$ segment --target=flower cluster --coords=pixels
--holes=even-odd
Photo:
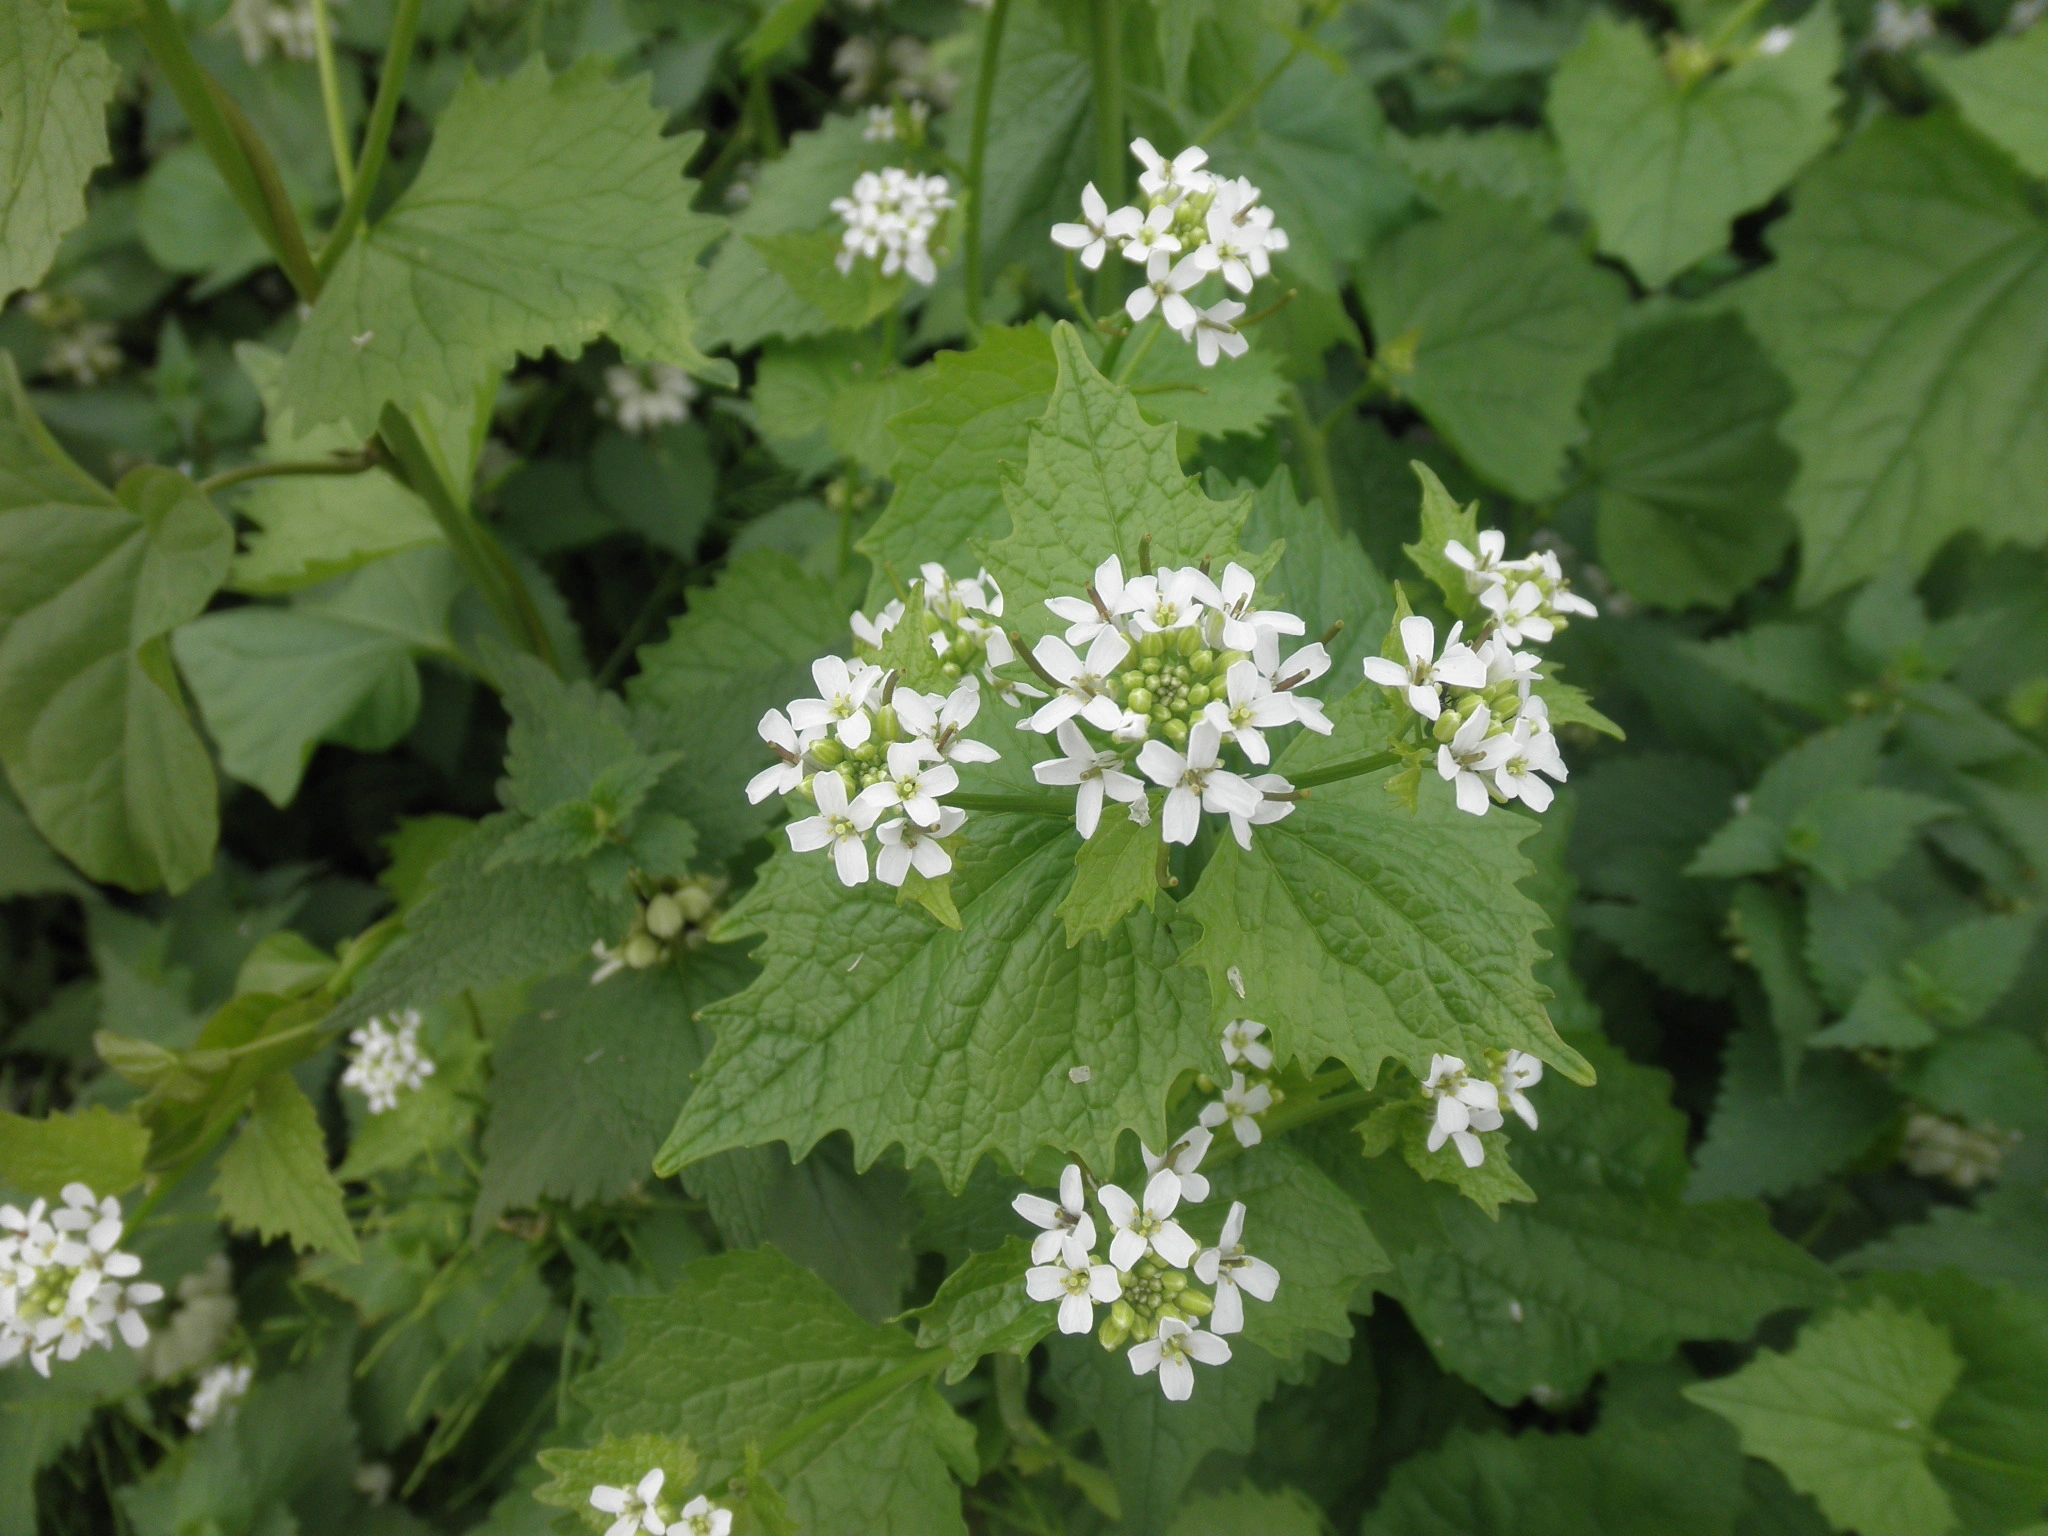
[[[1191,843],[1203,812],[1226,816],[1239,843],[1248,848],[1252,827],[1278,821],[1293,811],[1293,787],[1280,775],[1256,772],[1272,761],[1266,731],[1298,724],[1327,735],[1331,728],[1319,702],[1298,690],[1328,670],[1329,654],[1319,641],[1281,655],[1281,638],[1302,635],[1305,621],[1292,613],[1256,607],[1256,578],[1242,566],[1231,562],[1217,581],[1197,566],[1149,571],[1127,581],[1116,555],[1098,565],[1085,596],[1051,597],[1046,606],[1069,624],[1064,637],[1046,635],[1032,648],[1030,662],[1053,691],[1021,728],[1054,735],[1063,755],[1033,766],[1038,782],[1077,790],[1077,824],[1084,837],[1093,836],[1105,798],[1121,801],[1141,824],[1151,815],[1144,779],[1164,790],[1161,834],[1167,843]]]
[[[235,0],[230,12],[231,24],[239,40],[246,62],[254,68],[273,53],[284,59],[303,62],[315,59],[317,30],[315,6],[325,0]]]
[[[1479,1136],[1503,1127],[1502,1101],[1532,1130],[1538,1126],[1537,1111],[1524,1091],[1542,1080],[1543,1065],[1535,1056],[1513,1049],[1495,1060],[1492,1077],[1473,1076],[1461,1058],[1439,1053],[1432,1057],[1430,1071],[1421,1088],[1425,1099],[1433,1104],[1433,1120],[1426,1147],[1434,1153],[1449,1139],[1468,1168],[1478,1168],[1486,1156]]]
[[[1544,776],[1562,782],[1568,775],[1550,723],[1546,701],[1532,687],[1540,678],[1541,656],[1519,647],[1547,642],[1569,625],[1569,616],[1596,617],[1594,605],[1572,592],[1553,551],[1542,551],[1524,560],[1506,561],[1504,535],[1491,529],[1478,535],[1476,552],[1454,539],[1445,545],[1445,557],[1466,573],[1467,584],[1487,616],[1472,643],[1465,642],[1463,623],[1454,624],[1438,651],[1432,621],[1416,614],[1398,624],[1401,658],[1367,657],[1363,664],[1365,678],[1395,691],[1430,728],[1438,744],[1437,770],[1455,788],[1459,808],[1475,815],[1484,814],[1492,802],[1519,799],[1539,813],[1551,804],[1555,792]]]
[[[231,1421],[253,1382],[253,1368],[245,1363],[216,1365],[205,1372],[195,1388],[186,1413],[187,1426],[195,1434],[202,1432],[215,1423]]]
[[[877,172],[864,172],[857,178],[850,196],[833,200],[831,207],[847,225],[836,264],[842,273],[850,273],[857,259],[877,260],[885,278],[901,271],[927,287],[936,280],[937,267],[929,245],[943,212],[954,206],[945,176],[923,176],[897,166]]]
[[[48,1377],[52,1358],[68,1363],[89,1347],[109,1348],[115,1329],[131,1348],[141,1348],[149,1340],[149,1329],[139,1309],[163,1298],[162,1288],[152,1282],[129,1280],[141,1271],[140,1259],[117,1248],[123,1229],[120,1201],[111,1196],[99,1201],[82,1182],[65,1186],[61,1204],[53,1209],[39,1199],[25,1212],[12,1205],[0,1206],[0,1366],[26,1354],[35,1371]]]
[[[678,951],[696,950],[708,941],[708,930],[718,914],[718,901],[730,883],[722,877],[700,876],[651,882],[637,875],[635,918],[627,935],[617,946],[596,940],[591,953],[599,963],[591,978],[591,985],[601,984],[623,969],[643,970],[668,963]]]
[[[867,142],[904,142],[914,147],[924,142],[930,115],[928,103],[913,97],[905,97],[892,104],[872,106],[867,109],[863,138]]]
[[[1130,148],[1144,168],[1138,182],[1146,203],[1111,210],[1092,182],[1083,191],[1081,222],[1054,224],[1050,234],[1055,243],[1075,252],[1089,270],[1099,269],[1113,245],[1126,260],[1144,268],[1145,282],[1127,297],[1124,309],[1134,324],[1158,311],[1165,326],[1196,347],[1202,366],[1214,366],[1219,356],[1241,357],[1249,345],[1235,324],[1246,306],[1227,296],[1204,309],[1191,298],[1212,275],[1236,293],[1249,294],[1257,280],[1269,274],[1272,254],[1287,250],[1288,239],[1250,180],[1224,178],[1206,170],[1207,151],[1191,146],[1169,161],[1141,137]]]
[[[1222,1087],[1219,1097],[1203,1107],[1198,1118],[1202,1127],[1212,1131],[1227,1125],[1241,1147],[1250,1148],[1262,1142],[1262,1132],[1258,1117],[1274,1106],[1282,1095],[1273,1082],[1274,1053],[1261,1037],[1267,1032],[1264,1024],[1245,1018],[1227,1023],[1222,1036],[1222,1052],[1232,1070],[1229,1083]],[[1214,1085],[1205,1077],[1197,1080],[1205,1088]]]
[[[1937,1179],[1966,1192],[1997,1178],[2005,1156],[2021,1139],[2019,1134],[1988,1125],[1975,1125],[1920,1110],[1908,1117],[1899,1161],[1916,1176]]]
[[[1015,652],[999,623],[1005,607],[1002,591],[986,570],[955,582],[941,564],[928,561],[912,583],[908,601],[918,603],[933,651],[948,679],[979,678],[1014,708],[1025,697],[1043,697],[1037,689],[1002,679],[997,670],[1015,660]],[[850,623],[858,651],[876,653],[909,611],[904,598],[893,599],[872,617],[856,612]]]
[[[90,387],[121,371],[126,359],[118,344],[116,328],[108,323],[87,320],[84,305],[72,295],[34,290],[21,296],[21,310],[42,329],[57,333],[44,347],[38,369],[45,376],[63,379],[82,387]]]
[[[637,436],[686,421],[699,388],[686,371],[669,363],[653,363],[610,365],[603,374],[607,396],[598,403],[598,413],[614,418],[623,431]]]
[[[649,1471],[632,1489],[598,1485],[590,1495],[590,1505],[603,1514],[615,1516],[606,1536],[634,1536],[638,1531],[653,1536],[730,1536],[733,1514],[700,1493],[676,1511],[660,1500],[666,1474],[658,1468]]]
[[[342,1085],[364,1094],[370,1113],[376,1116],[396,1108],[402,1094],[418,1090],[436,1070],[434,1061],[421,1052],[417,1039],[422,1020],[417,1010],[407,1010],[393,1015],[388,1026],[382,1018],[374,1018],[351,1032],[350,1039],[357,1051],[341,1078]]]

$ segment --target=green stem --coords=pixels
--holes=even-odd
[[[1093,22],[1092,82],[1096,127],[1096,167],[1094,179],[1098,191],[1112,209],[1123,204],[1126,186],[1125,104],[1122,53],[1122,0],[1095,0],[1089,8]],[[1114,262],[1105,261],[1096,278],[1096,310],[1106,314],[1116,303]]]
[[[520,574],[503,549],[471,513],[465,501],[448,482],[437,459],[411,419],[394,405],[386,404],[380,422],[380,439],[398,477],[426,503],[458,560],[514,644],[559,672],[559,661],[537,607]]]
[[[142,0],[136,26],[191,125],[195,137],[221,175],[237,205],[285,271],[302,297],[309,301],[318,295],[320,281],[271,157],[242,116],[193,56],[181,24],[164,0]]]
[[[1958,1465],[2041,1486],[2048,1486],[2048,1469],[2040,1469],[1985,1456],[1958,1448],[1943,1440],[1935,1439],[1928,1447],[1934,1455]]]
[[[1708,47],[1711,52],[1718,55],[1734,37],[1766,4],[1768,0],[1744,0],[1727,17],[1708,42]]]
[[[1126,384],[1135,374],[1138,367],[1165,328],[1163,318],[1155,314],[1148,321],[1150,328],[1144,338],[1117,370],[1113,381],[1119,384]],[[1105,360],[1106,367],[1110,361],[1106,353]]]
[[[1309,411],[1306,402],[1298,388],[1290,388],[1288,392],[1290,409],[1298,443],[1302,465],[1309,483],[1310,496],[1322,502],[1327,517],[1337,518],[1339,505],[1336,483],[1329,457],[1326,435]]]
[[[936,1374],[954,1362],[951,1349],[935,1349],[923,1353],[902,1366],[836,1396],[768,1442],[760,1451],[759,1462],[765,1468],[825,1426],[887,1397],[906,1385]]]
[[[1286,72],[1310,44],[1313,29],[1322,24],[1335,9],[1335,0],[1321,0],[1306,25],[1296,36],[1287,53],[1275,67],[1243,91],[1209,122],[1192,142],[1206,147],[1234,125],[1262,99],[1264,95]]]
[[[345,199],[351,194],[355,178],[339,87],[328,0],[313,0],[315,58],[329,140],[341,195]]]
[[[1340,421],[1353,413],[1383,390],[1386,382],[1381,375],[1375,373],[1370,376],[1338,405],[1325,415],[1317,426],[1318,436],[1326,441],[1330,433]]]
[[[1071,819],[1074,813],[1074,801],[1047,796],[953,794],[946,797],[948,804],[964,810],[992,813],[1036,814]]]
[[[284,460],[255,463],[213,475],[197,482],[197,489],[210,495],[240,484],[261,479],[289,476],[330,476],[359,474],[374,468],[378,461],[372,454],[365,452],[338,454],[331,459],[294,461]]]
[[[1077,277],[1075,253],[1070,249],[1064,252],[1064,262],[1066,285],[1066,297],[1083,322],[1086,330],[1090,332],[1097,331],[1097,322],[1080,290]]]
[[[1290,781],[1296,789],[1310,788],[1372,773],[1401,762],[1400,754],[1389,751],[1332,765],[1292,777]]]
[[[319,271],[323,280],[333,272],[363,223],[387,160],[390,140],[415,44],[423,0],[399,0],[353,185],[348,191],[342,212],[319,255]]]
[[[592,681],[599,690],[610,687],[675,590],[682,585],[685,574],[684,563],[671,557],[667,566],[602,668]]]
[[[985,28],[970,139],[963,232],[967,314],[971,333],[978,335],[982,325],[984,293],[983,260],[983,210],[987,144],[1001,42],[1006,25],[1010,0],[994,0]]]

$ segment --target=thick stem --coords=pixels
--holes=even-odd
[[[359,474],[376,467],[379,460],[369,452],[354,452],[323,460],[275,461],[256,463],[219,473],[197,482],[198,489],[210,495],[240,484],[261,479],[292,476],[333,476]]]
[[[1123,204],[1126,187],[1126,153],[1121,0],[1095,0],[1090,9],[1093,22],[1093,101],[1096,117],[1096,167],[1094,179],[1097,189],[1111,209]],[[1105,261],[1096,278],[1096,312],[1106,313],[1117,304],[1113,263]]]
[[[347,250],[364,221],[388,157],[389,144],[416,39],[423,0],[399,0],[355,177],[336,225],[320,252],[318,265],[322,279],[331,274]]]
[[[993,813],[1035,814],[1070,819],[1074,816],[1074,801],[1053,797],[959,794],[946,796],[948,804],[963,810]]]
[[[1400,754],[1389,751],[1332,765],[1293,777],[1290,781],[1296,789],[1310,788],[1373,773],[1401,762]]]
[[[984,295],[983,255],[984,191],[987,145],[1001,43],[1011,0],[994,0],[985,28],[970,139],[963,232],[967,314],[971,333],[978,335],[982,324]]]
[[[329,140],[341,195],[346,199],[352,191],[355,177],[340,94],[328,0],[313,0],[315,58]]]

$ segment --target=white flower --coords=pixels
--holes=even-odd
[[[1026,1274],[1026,1293],[1034,1302],[1059,1301],[1058,1324],[1062,1334],[1085,1334],[1093,1327],[1093,1306],[1098,1303],[1108,1305],[1120,1299],[1123,1289],[1116,1268],[1110,1264],[1095,1262],[1087,1249],[1072,1237],[1064,1238],[1052,1263],[1033,1266]]]
[[[1274,1057],[1271,1047],[1259,1038],[1267,1032],[1265,1024],[1249,1019],[1238,1019],[1227,1024],[1222,1033],[1222,1052],[1226,1063],[1233,1066],[1248,1065],[1256,1070],[1265,1071],[1272,1069]]]
[[[878,813],[876,809],[859,801],[849,804],[845,779],[836,771],[824,771],[813,775],[810,784],[819,815],[789,824],[785,830],[793,852],[812,852],[832,845],[836,870],[844,886],[861,885],[870,877],[865,835]]]
[[[1501,635],[1490,635],[1481,642],[1476,652],[1485,668],[1485,681],[1487,686],[1506,681],[1515,681],[1519,696],[1526,700],[1535,681],[1540,680],[1541,657],[1537,653],[1516,651]]]
[[[881,825],[875,833],[880,846],[875,865],[875,878],[893,887],[901,887],[912,868],[927,879],[938,879],[953,868],[952,856],[939,840],[955,835],[966,821],[966,813],[952,807],[941,807],[939,820],[934,828],[922,827],[907,817],[895,818]]]
[[[1892,53],[1904,52],[1932,38],[1936,30],[1933,12],[1926,6],[1907,7],[1896,0],[1879,0],[1873,15],[1867,46],[1876,51]]]
[[[246,62],[253,67],[261,64],[273,51],[282,59],[304,62],[314,59],[316,51],[317,24],[312,6],[319,0],[235,0],[230,12],[231,24],[238,36]]]
[[[667,1527],[657,1512],[657,1502],[665,1480],[665,1472],[658,1467],[646,1473],[635,1488],[629,1489],[600,1485],[591,1490],[590,1505],[601,1513],[618,1517],[608,1529],[606,1536],[631,1536],[642,1529],[650,1536],[662,1536]]]
[[[1756,52],[1763,57],[1775,57],[1787,51],[1796,40],[1796,31],[1791,27],[1780,25],[1768,29],[1756,42]]]
[[[57,1209],[38,1199],[26,1210],[0,1205],[0,1366],[26,1354],[33,1369],[49,1377],[52,1359],[69,1363],[90,1347],[110,1348],[115,1330],[134,1349],[147,1343],[151,1333],[139,1310],[162,1299],[162,1287],[147,1281],[124,1282],[141,1271],[139,1258],[116,1248],[123,1229],[118,1199],[97,1200],[89,1186],[75,1182],[65,1186]]]
[[[1207,719],[1197,721],[1190,731],[1185,755],[1159,739],[1146,742],[1138,754],[1137,765],[1155,783],[1168,790],[1162,815],[1162,838],[1169,843],[1192,843],[1203,809],[1216,814],[1251,816],[1260,809],[1262,793],[1244,778],[1217,766],[1222,735]]]
[[[1532,1130],[1538,1127],[1538,1112],[1523,1091],[1541,1082],[1544,1070],[1543,1063],[1533,1055],[1519,1050],[1510,1050],[1502,1066],[1501,1087],[1513,1112]]]
[[[1130,148],[1133,155],[1145,168],[1138,179],[1141,190],[1153,198],[1166,198],[1175,204],[1189,192],[1208,191],[1215,178],[1202,171],[1208,160],[1207,151],[1197,146],[1188,146],[1169,162],[1143,137],[1132,140]]]
[[[417,1043],[422,1017],[415,1009],[392,1015],[390,1029],[382,1018],[373,1018],[349,1034],[357,1050],[341,1079],[342,1085],[364,1094],[372,1116],[396,1109],[402,1094],[418,1090],[436,1070],[435,1062],[421,1052]]]
[[[1473,815],[1485,815],[1490,803],[1485,778],[1496,771],[1516,748],[1512,735],[1492,733],[1492,716],[1488,708],[1481,704],[1457,731],[1451,742],[1439,746],[1437,765],[1441,778],[1454,784],[1458,808]]]
[[[1150,266],[1155,258],[1177,254],[1182,250],[1181,241],[1171,233],[1173,214],[1171,207],[1154,207],[1129,234],[1121,248],[1122,255],[1131,262]]]
[[[1118,619],[1131,611],[1120,560],[1113,553],[1096,568],[1088,597],[1063,596],[1045,599],[1046,607],[1069,624],[1064,639],[1074,648],[1089,645],[1103,632],[1118,630]]]
[[[1172,1171],[1179,1179],[1182,1196],[1190,1203],[1198,1204],[1207,1199],[1210,1188],[1208,1178],[1197,1171],[1214,1137],[1207,1128],[1198,1125],[1191,1128],[1173,1143],[1164,1155],[1155,1154],[1141,1143],[1141,1149],[1149,1178],[1164,1168]]]
[[[758,804],[772,795],[787,794],[800,787],[807,775],[803,760],[804,752],[824,734],[822,725],[799,734],[781,710],[771,709],[761,717],[757,727],[760,737],[777,750],[781,760],[753,777],[749,782],[746,793],[751,803]]]
[[[1363,664],[1364,677],[1385,687],[1405,687],[1408,704],[1418,714],[1434,722],[1442,713],[1440,687],[1446,684],[1467,689],[1485,686],[1486,668],[1471,648],[1459,642],[1463,625],[1453,624],[1440,657],[1434,653],[1434,628],[1427,616],[1409,615],[1399,625],[1402,646],[1408,658],[1406,665],[1383,657],[1365,657]]]
[[[1183,1193],[1180,1179],[1171,1169],[1163,1167],[1150,1175],[1141,1202],[1115,1184],[1102,1185],[1097,1197],[1114,1231],[1109,1253],[1110,1261],[1118,1270],[1128,1272],[1149,1250],[1172,1268],[1186,1268],[1200,1248],[1196,1242],[1172,1217]]]
[[[1185,334],[1196,324],[1198,312],[1185,296],[1186,291],[1196,286],[1204,275],[1198,263],[1189,258],[1173,264],[1165,253],[1155,252],[1147,263],[1146,284],[1132,291],[1125,301],[1126,312],[1133,322],[1143,321],[1157,306],[1164,324]]]
[[[698,386],[686,371],[669,363],[611,365],[604,373],[607,398],[599,405],[603,413],[612,416],[624,431],[637,435],[688,420],[691,404],[698,394]]]
[[[46,346],[40,365],[43,374],[65,379],[82,387],[89,387],[120,371],[125,361],[125,356],[118,345],[116,328],[109,323],[84,321]]]
[[[1090,839],[1098,826],[1105,795],[1131,807],[1131,819],[1141,826],[1149,822],[1149,810],[1142,781],[1122,770],[1122,756],[1113,752],[1095,750],[1072,719],[1059,724],[1054,737],[1065,756],[1033,764],[1033,777],[1040,785],[1077,787],[1076,828],[1085,839]]]
[[[1001,754],[992,746],[966,737],[964,733],[979,712],[981,698],[978,680],[971,676],[962,679],[949,696],[921,695],[900,687],[893,700],[899,720],[912,736],[927,746],[929,755],[938,761],[974,764],[999,760]]]
[[[667,1527],[668,1536],[729,1536],[734,1520],[732,1511],[713,1504],[705,1495],[699,1494],[684,1505],[676,1520],[670,1522]]]
[[[1497,633],[1511,645],[1520,645],[1527,639],[1542,643],[1552,639],[1555,631],[1551,620],[1544,615],[1545,599],[1541,588],[1535,582],[1525,581],[1513,586],[1504,581],[1489,587],[1479,594],[1479,601],[1492,614]]]
[[[788,709],[788,719],[799,732],[828,727],[849,750],[856,750],[867,742],[872,732],[872,721],[865,708],[868,699],[882,681],[884,673],[870,664],[829,655],[817,659],[812,666],[812,675],[820,696],[793,700]]]
[[[1033,1240],[1031,1254],[1034,1264],[1048,1264],[1068,1239],[1075,1241],[1084,1252],[1094,1247],[1096,1226],[1085,1208],[1085,1184],[1079,1165],[1069,1164],[1061,1173],[1060,1200],[1056,1202],[1035,1194],[1021,1193],[1013,1199],[1013,1208],[1021,1217],[1044,1230]]]
[[[187,1427],[195,1434],[200,1433],[216,1422],[231,1420],[240,1401],[248,1392],[253,1380],[252,1366],[245,1364],[217,1364],[203,1374],[194,1390],[186,1415]]]
[[[872,649],[880,649],[887,636],[905,616],[905,605],[901,599],[892,599],[871,619],[857,610],[850,618],[850,627],[856,641]]]
[[[1187,1401],[1194,1387],[1191,1360],[1210,1365],[1223,1365],[1232,1357],[1228,1342],[1208,1331],[1194,1329],[1178,1318],[1162,1318],[1156,1338],[1133,1346],[1127,1354],[1134,1374],[1143,1375],[1157,1370],[1164,1395],[1171,1401]]]
[[[927,287],[936,280],[936,265],[927,247],[942,211],[955,205],[944,176],[921,176],[894,166],[878,172],[864,172],[857,178],[850,197],[835,199],[830,206],[846,224],[841,251],[835,263],[842,273],[850,273],[857,258],[876,259],[885,278],[901,271]]]
[[[1326,647],[1319,641],[1297,649],[1282,661],[1278,657],[1277,634],[1264,630],[1253,653],[1253,660],[1263,675],[1271,679],[1275,694],[1286,702],[1293,712],[1296,722],[1317,733],[1327,735],[1334,730],[1319,701],[1297,690],[1326,674],[1332,664]]]
[[[1225,647],[1249,653],[1255,651],[1264,636],[1301,635],[1305,630],[1305,621],[1298,615],[1281,610],[1266,610],[1255,607],[1256,578],[1250,570],[1234,561],[1227,565],[1216,587],[1219,600],[1216,607],[1220,620],[1220,633]]]
[[[1546,549],[1532,554],[1526,564],[1544,590],[1547,610],[1553,615],[1561,613],[1593,618],[1598,616],[1598,608],[1588,600],[1572,592],[1555,551]]]
[[[1249,852],[1253,827],[1277,823],[1294,813],[1296,806],[1292,784],[1281,775],[1270,773],[1250,776],[1246,781],[1260,797],[1258,806],[1247,815],[1232,811],[1229,815],[1231,830],[1240,847]]]
[[[1263,1130],[1255,1117],[1269,1109],[1273,1102],[1272,1090],[1263,1083],[1248,1086],[1242,1071],[1233,1071],[1230,1085],[1224,1089],[1221,1098],[1205,1106],[1200,1115],[1201,1124],[1213,1130],[1227,1122],[1240,1145],[1247,1148],[1260,1144]]]
[[[1554,736],[1542,714],[1524,709],[1508,734],[1509,748],[1495,772],[1495,786],[1503,800],[1519,798],[1533,811],[1542,812],[1551,805],[1555,792],[1538,774],[1545,774],[1561,783],[1569,776]]]
[[[1099,269],[1107,253],[1109,242],[1128,239],[1144,223],[1144,215],[1136,208],[1127,206],[1111,211],[1091,180],[1084,189],[1082,196],[1083,222],[1054,224],[1050,236],[1057,245],[1079,252],[1081,264],[1090,270]]]
[[[1126,610],[1140,633],[1167,632],[1201,623],[1206,611],[1222,606],[1222,597],[1212,581],[1197,567],[1166,568],[1130,581],[1125,591]]]
[[[1111,693],[1111,680],[1119,665],[1132,652],[1129,640],[1118,631],[1106,628],[1091,641],[1085,660],[1058,636],[1044,636],[1034,645],[1032,655],[1044,672],[1060,689],[1024,723],[1022,728],[1037,732],[1050,732],[1077,715],[1103,731],[1113,730],[1123,720],[1124,710]]]
[[[1436,1102],[1435,1117],[1426,1145],[1431,1152],[1439,1150],[1447,1139],[1452,1141],[1467,1168],[1478,1168],[1486,1156],[1477,1133],[1498,1130],[1504,1122],[1498,1106],[1499,1094],[1495,1084],[1470,1077],[1461,1058],[1438,1053],[1432,1056],[1430,1072],[1423,1085],[1425,1094]]]
[[[1285,695],[1276,693],[1249,658],[1232,664],[1225,676],[1224,698],[1212,700],[1205,706],[1203,720],[1215,728],[1223,740],[1235,743],[1252,762],[1263,765],[1270,761],[1270,749],[1261,732],[1295,723],[1299,719],[1295,703]]]
[[[1258,1300],[1270,1302],[1276,1294],[1280,1276],[1270,1263],[1247,1254],[1241,1242],[1246,1212],[1243,1202],[1233,1202],[1216,1246],[1202,1251],[1195,1260],[1195,1273],[1202,1282],[1216,1288],[1210,1326],[1217,1335],[1241,1332],[1243,1325],[1242,1292],[1248,1292]]]
[[[1513,568],[1505,560],[1505,534],[1498,530],[1481,530],[1476,537],[1477,551],[1470,550],[1459,540],[1449,540],[1444,547],[1444,555],[1452,564],[1467,572],[1466,583],[1468,591],[1476,593],[1491,585],[1506,579],[1504,572]]]
[[[1267,265],[1265,258],[1265,231],[1260,227],[1237,220],[1226,190],[1220,190],[1206,217],[1206,226],[1213,258],[1226,283],[1241,293],[1250,293],[1256,278]]]
[[[1219,356],[1240,357],[1248,351],[1249,342],[1233,323],[1246,311],[1243,304],[1227,298],[1206,309],[1199,309],[1181,300],[1190,318],[1186,324],[1175,327],[1196,346],[1198,362],[1205,368],[1215,366]],[[1173,323],[1175,310],[1162,311],[1169,324]]]
[[[864,804],[869,810],[868,825],[886,811],[899,810],[918,826],[930,829],[939,825],[941,809],[938,798],[958,788],[958,772],[948,764],[927,762],[931,751],[926,743],[916,741],[891,743],[886,754],[887,776],[864,789],[854,802],[856,810]]]

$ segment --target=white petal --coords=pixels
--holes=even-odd
[[[1184,1357],[1176,1356],[1161,1358],[1158,1368],[1162,1391],[1167,1399],[1173,1401],[1186,1401],[1191,1395],[1194,1383],[1192,1367]]]
[[[1241,1332],[1243,1325],[1243,1308],[1237,1285],[1226,1280],[1216,1291],[1213,1310],[1207,1321],[1210,1330],[1219,1335]],[[1215,1283],[1212,1278],[1204,1276],[1205,1283]]]
[[[1210,1331],[1194,1330],[1189,1334],[1186,1344],[1187,1353],[1195,1360],[1212,1366],[1227,1363],[1232,1357],[1230,1345]]]
[[[1235,1274],[1236,1285],[1262,1301],[1271,1301],[1276,1293],[1280,1278],[1278,1272],[1272,1265],[1261,1259],[1246,1257]]]
[[[1152,1249],[1173,1268],[1185,1268],[1196,1256],[1200,1244],[1177,1223],[1169,1220],[1165,1222],[1151,1240]]]
[[[1058,1314],[1058,1327],[1063,1334],[1075,1335],[1088,1333],[1092,1326],[1093,1305],[1087,1294],[1067,1293],[1061,1302]]]

